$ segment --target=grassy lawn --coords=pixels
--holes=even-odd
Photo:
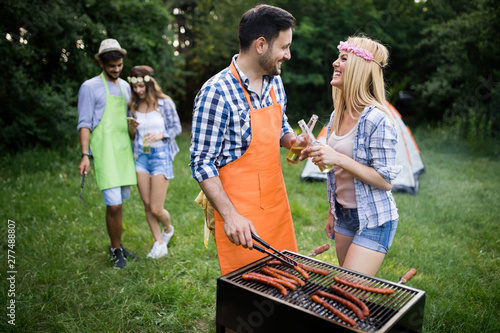
[[[178,142],[182,150],[174,162],[175,179],[170,184],[166,205],[172,216],[176,232],[169,246],[169,256],[156,261],[145,259],[153,243],[137,190],[133,189],[131,198],[124,206],[124,231],[122,240],[125,247],[141,257],[123,270],[113,270],[107,256],[108,238],[105,228],[103,198],[96,186],[93,171],[87,179],[84,190],[85,207],[80,203],[79,150],[76,146],[58,151],[32,150],[1,158],[0,177],[1,237],[1,291],[3,308],[0,331],[25,332],[215,332],[216,279],[219,275],[215,246],[212,241],[208,250],[203,246],[203,224],[201,209],[193,201],[200,189],[191,177],[189,167],[189,133],[183,133]],[[412,266],[419,272],[407,285],[427,292],[424,325],[424,332],[500,332],[500,302],[500,204],[500,159],[478,156],[433,132],[422,130],[414,133],[423,157],[426,173],[422,176],[418,195],[395,194],[400,214],[400,222],[393,245],[377,276],[395,282]],[[300,253],[307,254],[312,249],[327,242],[324,230],[327,215],[326,184],[321,182],[309,183],[299,181],[303,165],[294,168],[283,161],[283,167]],[[15,297],[7,297],[9,291],[7,258],[8,220],[15,221]],[[15,328],[9,324],[5,308],[15,299]],[[334,247],[317,258],[336,264]]]

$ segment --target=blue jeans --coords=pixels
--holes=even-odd
[[[168,146],[164,146],[156,148],[151,147],[149,155],[142,153],[142,146],[138,146],[141,152],[139,156],[135,162],[136,172],[140,172],[149,173],[149,175],[164,175],[166,179],[174,179],[172,161],[168,150]]]
[[[392,244],[395,234],[397,228],[398,220],[390,221],[387,222],[382,225],[372,229],[365,229],[359,236],[357,233],[359,229],[359,219],[357,209],[345,209],[336,201],[335,206],[336,220],[334,228],[335,232],[346,236],[353,237],[353,243],[360,246],[382,253],[387,253]]]

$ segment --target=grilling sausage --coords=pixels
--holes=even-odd
[[[353,326],[356,326],[357,324],[355,320],[349,317],[337,309],[322,298],[316,295],[312,295],[311,298],[317,303],[323,306],[333,313],[342,320],[349,324]]]
[[[319,296],[330,299],[351,309],[357,317],[361,320],[364,318],[363,312],[361,310],[358,306],[350,301],[327,292],[319,290],[317,290],[316,293]]]
[[[296,265],[295,264],[294,269],[298,272],[307,280],[309,280],[310,276],[309,275],[302,267]],[[266,262],[268,263],[266,264],[271,265],[282,265],[282,262],[278,260],[271,260]]]
[[[311,272],[326,276],[329,275],[330,272],[326,270],[315,267],[310,266],[300,263],[298,263],[299,266],[305,270]]]
[[[346,285],[347,286],[359,289],[370,292],[382,294],[391,294],[395,291],[394,290],[387,288],[377,288],[364,285],[352,282],[335,276],[334,279],[335,282]]]
[[[284,280],[294,284],[295,285],[299,284],[296,280],[286,277],[283,275],[279,273],[272,270],[271,271],[271,267],[262,267],[261,270],[264,273],[272,277]]]
[[[301,267],[297,265],[296,266],[295,264],[294,269],[297,271],[307,280],[309,280],[309,278],[310,278],[308,273]]]
[[[259,276],[252,274],[247,273],[242,275],[242,279],[247,280],[249,280],[261,283],[268,285],[277,289],[281,292],[282,295],[286,297],[288,294],[288,292],[285,287],[281,284],[276,282],[269,277],[261,276]]]
[[[338,294],[348,299],[354,303],[355,304],[359,306],[362,311],[364,316],[366,317],[370,315],[370,313],[369,309],[365,303],[360,299],[352,294],[335,285],[331,285],[330,288]]]
[[[256,276],[263,278],[268,278],[275,282],[276,282],[294,291],[297,289],[297,285],[293,283],[292,282],[277,278],[262,274],[255,272],[249,272],[246,274],[248,274]]]
[[[268,269],[277,273],[278,274],[283,275],[283,276],[294,280],[301,286],[305,286],[305,282],[301,279],[294,275],[288,272],[272,267],[267,267]]]

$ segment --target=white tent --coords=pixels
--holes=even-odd
[[[417,194],[418,188],[418,178],[424,171],[424,167],[418,147],[409,129],[404,123],[400,114],[390,103],[386,101],[387,107],[396,120],[396,124],[399,132],[399,139],[396,147],[397,153],[396,160],[396,164],[404,166],[402,170],[393,183],[393,191],[398,192],[407,192],[411,194]],[[314,180],[325,181],[327,176],[319,171],[319,168],[308,159],[301,175],[301,180]],[[317,139],[323,143],[326,143],[326,127],[324,127],[320,133]]]

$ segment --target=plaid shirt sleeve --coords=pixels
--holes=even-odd
[[[193,177],[199,182],[211,177],[218,176],[217,165],[217,158],[220,154],[224,135],[224,130],[226,126],[228,117],[226,112],[224,112],[224,101],[221,95],[221,92],[217,90],[215,85],[208,85],[196,96],[192,126],[191,151],[191,161],[190,165],[193,173]]]
[[[397,176],[401,170],[401,166],[396,165],[396,144],[398,139],[395,124],[381,111],[377,113],[372,112],[366,116],[366,129],[371,135],[365,137],[365,142],[367,150],[366,156],[368,160],[367,163],[375,169],[387,182],[391,183]]]

